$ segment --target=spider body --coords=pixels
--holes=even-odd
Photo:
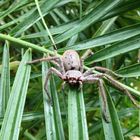
[[[79,82],[82,82],[82,78],[83,76],[81,72],[77,70],[68,70],[64,75],[64,81],[68,82],[70,85],[79,84]]]
[[[61,57],[55,56],[53,56],[36,60],[33,61],[28,63],[29,64],[44,61],[50,61],[54,63],[60,69],[57,69],[53,67],[50,68],[47,73],[45,82],[44,87],[49,99],[51,100],[51,97],[48,91],[48,81],[51,74],[55,74],[65,82],[63,83],[68,83],[71,85],[79,86],[82,87],[83,83],[98,83],[99,91],[103,101],[102,107],[104,119],[108,121],[108,116],[106,110],[107,102],[106,95],[103,83],[103,79],[105,78],[107,80],[113,85],[126,94],[137,107],[140,108],[140,107],[137,103],[133,97],[126,88],[125,88],[117,81],[110,75],[111,74],[118,76],[117,74],[106,68],[102,67],[98,67],[96,66],[84,72],[83,71],[83,63],[84,59],[92,52],[87,53],[85,56],[80,58],[78,54],[75,50],[66,50]],[[96,70],[100,72],[99,74],[94,73],[93,70]],[[110,73],[108,74],[106,73]]]
[[[80,70],[81,65],[81,61],[79,56],[77,52],[73,50],[68,50],[64,52],[62,56],[62,59],[64,67],[66,71],[71,70]]]

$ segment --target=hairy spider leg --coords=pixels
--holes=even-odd
[[[125,94],[126,92],[126,94],[130,99],[135,106],[140,109],[140,106],[136,101],[128,90],[118,83],[118,81],[117,81],[110,76],[106,74],[103,74],[111,84],[112,84],[120,90],[124,92]]]
[[[102,113],[103,117],[106,122],[110,122],[109,117],[107,113],[107,100],[105,90],[103,84],[103,80],[98,77],[98,74],[96,78],[96,75],[94,76],[95,75],[90,75],[88,76],[84,78],[83,77],[83,82],[87,82],[92,83],[98,82],[99,90],[99,92],[101,96],[103,103],[101,109],[102,107]]]
[[[93,70],[95,70],[109,74],[113,75],[117,77],[120,77],[118,74],[109,69],[102,67],[98,66],[94,66],[96,67],[91,68],[84,73],[83,75],[86,76],[93,73]]]
[[[82,56],[81,59],[84,60],[88,57],[94,54],[92,51],[93,50],[88,49]]]
[[[50,94],[48,90],[48,82],[49,78],[52,73],[56,74],[59,78],[63,79],[63,75],[60,73],[62,72],[60,72],[56,69],[52,67],[48,70],[48,72],[47,73],[45,82],[44,87],[45,90],[47,95],[48,95],[49,101],[52,105],[52,100]]]
[[[60,68],[61,71],[64,75],[65,71],[64,66],[61,58],[56,56],[50,57],[49,55],[49,57],[38,59],[28,62],[27,63],[27,64],[31,64],[44,61],[51,61]]]
[[[54,57],[56,56],[52,57],[48,56],[50,57],[45,57],[31,61],[27,62],[27,64],[31,64],[44,61],[49,61],[58,59],[58,57]]]
[[[88,50],[82,55],[81,60],[80,58],[81,64],[80,70],[83,74],[84,68],[84,60],[91,55],[95,54],[89,49],[90,50]]]

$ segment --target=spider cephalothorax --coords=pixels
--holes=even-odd
[[[64,75],[64,76],[63,80],[67,82],[68,82],[68,83],[73,85],[78,83],[81,82],[82,82],[82,78],[83,76],[81,72],[77,70],[68,70]]]
[[[57,65],[59,68],[59,70],[55,69],[57,68],[52,67],[48,70],[44,87],[45,90],[48,95],[49,99],[51,100],[50,94],[48,92],[48,86],[47,86],[50,75],[53,73],[55,74],[65,82],[70,84],[71,85],[80,85],[81,88],[82,86],[82,84],[87,82],[88,83],[93,83],[97,82],[99,87],[99,90],[103,100],[103,107],[102,105],[103,110],[103,114],[107,121],[106,106],[106,96],[103,84],[103,80],[101,79],[105,78],[113,85],[125,93],[138,108],[140,108],[140,107],[136,102],[132,96],[126,88],[125,88],[120,84],[112,77],[108,74],[106,73],[111,73],[115,75],[116,75],[115,73],[108,69],[103,67],[98,67],[96,66],[84,72],[83,71],[83,62],[86,56],[80,58],[77,52],[73,50],[66,50],[61,57],[55,56],[44,58],[32,61],[33,62],[29,62],[29,64],[34,63],[40,61],[50,61]],[[93,69],[100,71],[100,74],[95,74],[93,71]],[[89,55],[88,52],[87,55]]]

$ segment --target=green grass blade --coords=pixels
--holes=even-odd
[[[83,96],[83,92],[78,89],[71,87],[69,88],[68,97],[68,124],[69,134],[69,138],[70,140],[72,139],[77,140],[81,139],[79,140],[87,140],[89,139],[88,134],[87,124],[85,110],[85,106]]]
[[[50,81],[50,82],[48,86],[50,87],[50,91],[53,102],[53,103],[52,107],[48,102],[47,103],[48,99],[46,92],[44,90],[44,84],[46,77],[47,72],[48,70],[48,66],[46,62],[43,62],[42,64],[43,86],[43,91],[44,107],[45,120],[46,126],[46,131],[47,139],[52,140],[65,140],[64,132],[63,127],[61,115],[59,104],[58,97],[55,84],[53,76],[52,79]]]
[[[92,56],[90,57],[86,60],[86,64],[91,64],[91,63],[100,61],[116,56],[130,51],[140,48],[139,44],[140,40],[140,36],[138,35],[136,36],[135,36],[131,38],[125,40],[121,42],[115,44],[109,47],[107,47],[97,52]]]
[[[19,17],[18,18],[8,22],[0,26],[0,31],[1,31],[13,25],[14,24],[15,24],[25,19],[26,18],[30,15],[31,15],[33,11],[31,11]]]
[[[134,0],[133,2],[131,1],[126,2],[121,5],[118,7],[111,10],[111,12],[110,12],[102,18],[100,19],[102,20],[110,18],[118,15],[118,14],[126,12],[132,10],[136,8],[138,8],[138,6],[140,3],[140,1]],[[60,26],[60,31],[57,32],[57,30],[55,32],[55,28],[57,29],[57,27],[52,28],[51,30],[50,28],[50,32],[52,30],[51,34],[53,35],[54,34],[60,34],[71,28],[74,28],[72,27],[77,25],[75,24],[79,24],[79,23],[78,19],[77,21],[71,22],[64,25]],[[25,34],[25,38],[31,38],[34,37],[39,37],[39,35],[44,36],[48,35],[45,30],[44,32],[36,33],[28,35],[26,36]],[[75,51],[76,49],[76,47],[78,51],[78,48],[80,49],[79,47],[81,43],[80,43],[78,47],[74,46],[76,45],[72,46],[69,47],[74,47]],[[87,44],[87,47],[91,46]],[[48,43],[47,41],[46,43]],[[84,45],[86,45],[85,43]]]
[[[131,65],[118,70],[115,72],[121,75],[121,77],[135,77],[140,76],[140,65],[138,62],[137,64]]]
[[[70,88],[68,94],[68,123],[69,135],[69,139],[72,140],[79,140],[79,129],[78,124],[79,126],[78,121],[78,115],[77,100],[77,90],[75,89]]]
[[[39,16],[39,14],[37,10],[35,10],[29,17],[19,24],[14,28],[13,29],[10,33],[12,35],[18,36],[19,35],[25,31],[25,30],[31,26],[42,17]],[[52,9],[57,3],[59,0],[47,0],[49,1],[44,1],[41,5],[40,7],[43,15],[49,14],[48,13],[48,11]]]
[[[88,134],[87,122],[86,117],[85,103],[84,102],[83,91],[82,90],[80,91],[77,93],[76,92],[77,96],[77,98],[78,108],[77,106],[78,111],[79,123],[79,134],[80,140],[88,140],[89,139]]]
[[[44,85],[46,77],[46,74],[48,70],[48,67],[46,62],[43,62],[42,65],[42,79],[43,83],[42,81],[43,85],[42,84],[43,88],[43,94],[44,110],[45,119],[46,133],[47,139],[52,140],[56,140],[57,136],[56,135],[55,123],[54,114],[52,106],[49,105],[47,101],[48,101],[48,98],[46,93],[44,89]],[[48,86],[50,86],[49,84]]]
[[[59,102],[58,99],[58,94],[56,90],[56,87],[53,75],[52,78],[50,81],[51,88],[50,86],[50,88],[53,101],[53,108],[54,116],[55,124],[55,128],[57,131],[56,130],[57,139],[60,140],[65,140],[65,137],[63,127],[61,115]]]
[[[109,1],[104,1],[98,6],[89,13],[89,14],[82,18],[83,19],[79,21],[77,25],[72,28],[61,35],[59,35],[59,36],[55,38],[55,42],[58,43],[59,43],[66,40],[67,39],[71,37],[79,32],[83,30],[92,24],[94,24],[96,22],[102,17],[106,14],[116,6],[120,3],[121,0],[111,1],[113,0],[107,0]]]
[[[54,41],[52,36],[45,21],[42,14],[38,1],[39,0],[35,0],[35,2],[37,7],[38,13],[39,11],[39,16],[40,16],[43,24],[45,28],[48,33],[50,39],[53,44],[54,49],[58,49],[57,48]]]
[[[18,61],[14,61],[9,63],[10,70],[16,70],[18,67],[20,62]],[[0,65],[0,75],[2,72],[2,65]]]
[[[110,33],[105,34],[101,36],[95,37],[97,38],[90,39],[86,41],[79,43],[75,45],[70,46],[60,49],[59,50],[59,51],[63,51],[69,49],[80,50],[92,48],[99,47],[103,45],[105,45],[119,41],[127,39],[140,34],[140,24],[136,24],[136,25],[129,26],[124,28],[119,29],[115,31],[113,31]]]
[[[0,139],[3,140],[18,140],[18,139],[20,128],[21,121],[24,107],[26,96],[28,86],[29,82],[31,67],[28,65],[26,65],[26,62],[31,61],[31,57],[30,50],[28,50],[24,55],[21,62],[16,75],[12,88],[9,99],[6,111],[3,122],[0,135]]]
[[[4,115],[7,105],[10,93],[10,75],[9,60],[9,46],[8,42],[6,43],[5,44],[3,51],[3,56],[2,60],[3,58],[2,67],[1,80],[0,95],[0,101],[1,99],[0,104],[0,115],[1,117],[4,116]]]
[[[72,22],[62,25],[54,27],[49,29],[52,35],[59,34],[63,34],[61,33],[65,32],[66,29],[67,31],[70,27],[75,26],[76,22]],[[25,39],[38,38],[48,36],[48,34],[46,30],[39,32],[27,35],[23,35],[21,38],[21,39]]]
[[[31,48],[37,50],[37,51],[46,53],[55,54],[53,52],[48,50],[44,48],[29,42],[22,40],[18,38],[13,37],[8,35],[0,34],[0,39],[3,40],[7,40],[12,42],[16,44],[19,44],[19,47]]]
[[[100,21],[103,21],[109,18],[122,14],[129,11],[133,10],[137,8],[139,8],[140,2],[140,1],[136,0],[130,1],[132,0],[127,0],[129,1],[124,1],[118,6],[112,10],[102,18],[101,19]]]
[[[5,29],[6,28],[7,28],[13,25],[14,24],[19,24],[14,28],[22,29],[23,33],[25,31],[32,26],[34,25],[32,24],[35,24],[39,19],[39,18],[35,20],[33,21],[35,22],[29,23],[31,22],[26,22],[31,15],[34,15],[33,11],[34,13],[35,9],[34,9],[31,10],[15,19],[8,22],[0,26],[0,31]],[[71,2],[73,0],[66,0],[68,1],[64,0],[60,2],[56,5],[57,6],[54,8],[59,7],[66,4],[67,3]],[[19,22],[21,23],[18,23]]]
[[[44,114],[39,112],[31,112],[23,114],[22,118],[22,122],[28,122],[36,120],[41,120],[42,119],[43,121],[44,117]],[[2,125],[3,120],[3,116],[1,119],[0,117],[0,125]]]
[[[112,18],[107,20],[102,23],[102,24],[98,29],[93,36],[94,38],[98,36],[100,36],[106,33],[112,26],[118,17],[114,17]]]
[[[102,117],[103,127],[105,138],[107,140],[124,140],[123,134],[122,131],[120,124],[119,118],[118,117],[117,112],[115,108],[114,104],[110,95],[108,92],[109,91],[106,91],[107,99],[107,107],[108,117],[110,118],[110,122],[109,123],[105,122],[105,121]],[[103,101],[102,100],[103,100],[100,96],[101,99],[101,105]]]
[[[23,0],[21,1],[17,1],[13,2],[11,6],[0,14],[0,19],[1,19],[8,15],[14,11],[19,7],[21,7],[21,6],[26,4],[28,1],[29,0]]]

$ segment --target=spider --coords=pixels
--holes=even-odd
[[[103,100],[103,107],[102,105],[103,110],[102,112],[105,119],[106,120],[108,120],[106,109],[107,104],[107,100],[105,91],[103,83],[103,78],[105,78],[113,85],[117,88],[125,93],[130,99],[136,107],[140,108],[140,107],[137,103],[133,97],[126,88],[122,87],[110,74],[117,76],[114,72],[106,68],[102,67],[96,66],[84,72],[83,64],[84,60],[86,57],[90,52],[87,53],[86,56],[80,57],[76,51],[74,50],[66,50],[61,57],[55,56],[49,56],[45,58],[37,59],[39,60],[34,60],[30,62],[27,63],[30,64],[43,61],[51,61],[56,65],[58,66],[60,70],[55,69],[57,68],[52,67],[48,70],[44,86],[44,88],[47,94],[49,99],[51,100],[50,94],[49,94],[48,90],[48,86],[47,86],[49,78],[51,74],[55,74],[61,79],[64,81],[63,85],[63,87],[65,83],[69,83],[71,85],[78,85],[82,88],[83,83],[98,83],[99,91]],[[95,70],[100,71],[100,73],[98,74],[96,74],[92,71]]]

